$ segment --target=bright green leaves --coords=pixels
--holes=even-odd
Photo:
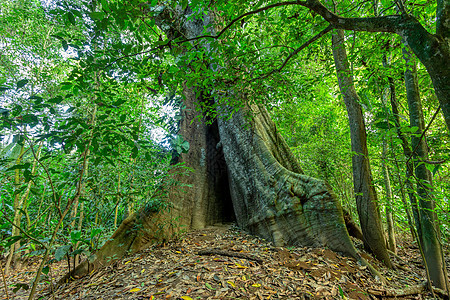
[[[105,13],[101,12],[91,12],[90,15],[93,20],[101,21],[105,17]]]
[[[175,151],[179,154],[186,153],[188,152],[190,147],[189,142],[185,140],[179,134],[176,138],[171,141],[172,146]]]
[[[61,90],[63,91],[67,91],[72,89],[73,87],[72,83],[68,82],[64,82],[62,83],[61,84]]]

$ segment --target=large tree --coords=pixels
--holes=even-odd
[[[367,145],[367,135],[363,113],[359,98],[354,85],[345,47],[345,39],[343,30],[338,29],[332,36],[333,53],[339,85],[347,109],[351,135],[351,148],[353,152],[352,161],[354,188],[358,212],[359,217],[366,247],[370,250],[387,266],[392,268],[392,266],[387,249],[383,232],[379,207],[376,191],[373,182]]]
[[[243,106],[236,111],[231,108],[222,107],[221,114],[216,120],[206,117],[195,107],[207,107],[215,104],[209,90],[183,85],[184,105],[179,134],[190,144],[190,150],[178,159],[194,172],[188,175],[180,174],[177,179],[183,183],[184,188],[173,188],[169,191],[170,211],[158,211],[151,207],[145,207],[125,220],[106,244],[90,259],[82,263],[67,276],[79,277],[111,261],[112,256],[118,258],[128,253],[141,250],[152,243],[166,239],[182,228],[201,228],[223,221],[236,220],[241,228],[267,239],[280,246],[293,245],[325,246],[354,258],[364,264],[368,264],[357,252],[349,238],[340,204],[326,182],[305,175],[285,142],[277,130],[267,111],[263,106],[255,104]],[[208,14],[199,20],[189,9],[178,8],[170,13],[160,13],[158,22],[163,29],[168,20],[173,24],[165,33],[174,39],[179,35],[189,39],[199,36],[212,22]],[[231,89],[226,96],[239,98],[246,102],[245,93],[234,93]],[[174,19],[173,12],[178,14]],[[175,23],[173,19],[182,21]]]
[[[194,74],[193,78],[188,78],[182,88],[185,106],[179,134],[189,142],[190,150],[179,159],[194,172],[189,176],[179,175],[178,180],[186,184],[183,189],[170,189],[169,200],[172,207],[168,212],[146,207],[128,217],[121,225],[112,237],[93,258],[81,264],[69,275],[80,276],[109,261],[111,257],[119,257],[130,251],[138,251],[151,243],[171,236],[180,228],[200,228],[225,220],[235,219],[242,228],[272,241],[277,245],[302,245],[327,246],[364,262],[354,248],[346,230],[339,202],[325,182],[304,175],[300,167],[262,105],[248,104],[235,108],[230,105],[220,105],[231,99],[243,104],[247,102],[246,88],[233,89],[233,79],[225,90],[219,90],[207,73],[213,73],[228,66],[224,64],[212,63],[213,54],[207,51],[198,54],[198,49],[209,49],[211,40],[216,40],[235,23],[245,17],[276,7],[301,5],[310,8],[331,24],[309,41],[292,52],[279,70],[298,52],[334,28],[353,30],[394,32],[405,37],[428,70],[432,78],[448,124],[448,113],[445,109],[448,71],[438,72],[437,68],[448,58],[448,50],[438,35],[431,35],[412,17],[407,14],[369,18],[346,18],[335,15],[318,1],[292,1],[272,4],[242,15],[233,20],[216,34],[213,29],[212,13],[206,13],[206,7],[195,9],[201,16],[194,14],[185,1],[183,6],[137,5],[129,15],[111,7],[103,10],[111,13],[119,24],[126,23],[123,19],[138,16],[146,21],[143,15],[149,14],[162,31],[156,48],[137,50],[136,56],[153,52],[157,49],[170,49],[175,56],[175,61],[180,60],[180,52],[196,52],[196,65],[187,65],[184,73]],[[103,11],[90,14],[96,19],[97,25],[105,27],[110,22]],[[128,51],[115,60],[111,59],[106,63],[105,70],[125,58],[135,56]],[[422,44],[423,38],[431,43],[436,55],[430,55],[429,47]],[[217,106],[218,117],[210,116],[207,109]],[[157,73],[158,83],[166,74],[165,70]],[[448,9],[445,3],[439,6],[444,12]],[[248,67],[247,73],[259,71]],[[440,35],[447,26],[441,24]],[[198,107],[203,108],[203,112],[197,112]],[[231,37],[220,42],[226,43]],[[202,85],[195,82],[208,82]],[[241,69],[235,73],[241,75]]]

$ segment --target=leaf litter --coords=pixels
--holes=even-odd
[[[186,233],[178,239],[161,245],[155,245],[141,252],[118,261],[112,265],[88,276],[52,289],[50,284],[46,283],[41,284],[40,299],[101,299],[250,299],[381,299],[427,299],[432,296],[421,290],[406,296],[388,297],[396,294],[388,291],[397,291],[409,286],[418,286],[423,285],[424,272],[418,250],[413,244],[404,242],[399,248],[398,256],[393,257],[393,261],[400,267],[395,270],[388,270],[366,253],[362,253],[388,280],[389,286],[382,286],[381,282],[372,276],[367,268],[359,265],[354,259],[346,257],[325,248],[295,247],[276,247],[271,243],[264,240],[247,234],[235,226],[221,225]],[[14,284],[23,283],[32,276],[31,270],[8,276],[7,281],[13,299],[26,299],[27,292],[22,290],[15,295],[12,291]],[[67,271],[64,264],[52,265],[54,281]],[[7,299],[4,290],[0,290],[1,299]],[[357,247],[362,248],[361,242],[355,240]]]

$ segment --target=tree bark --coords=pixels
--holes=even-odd
[[[343,30],[337,30],[332,34],[333,53],[339,85],[348,113],[351,136],[351,144],[353,155],[352,160],[354,187],[359,218],[364,238],[364,244],[373,254],[387,266],[393,268],[387,250],[381,223],[381,220],[376,192],[372,182],[372,178],[366,141],[366,133],[362,109],[359,103],[359,97],[356,92],[348,61],[344,43],[344,35]]]
[[[428,148],[425,135],[420,138],[425,129],[425,125],[419,91],[417,76],[416,64],[407,48],[404,48],[403,52],[406,64],[405,77],[405,84],[409,110],[411,127],[416,127],[419,129],[412,136],[411,145],[413,150],[412,154],[415,174],[417,180],[418,216],[416,225],[421,247],[423,248],[425,262],[432,284],[436,287],[444,290],[448,289],[445,263],[440,242],[440,230],[438,225],[433,194],[432,176],[425,163],[428,158]]]

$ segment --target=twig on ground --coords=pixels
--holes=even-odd
[[[376,296],[391,297],[395,297],[408,296],[422,293],[427,287],[427,283],[425,282],[421,284],[416,286],[409,287],[404,289],[390,290],[370,289],[366,291],[371,294]]]
[[[1,266],[0,267],[0,272],[1,270],[4,286],[4,287],[7,299],[9,300],[10,299],[9,296],[7,288],[6,280],[5,275]]]

